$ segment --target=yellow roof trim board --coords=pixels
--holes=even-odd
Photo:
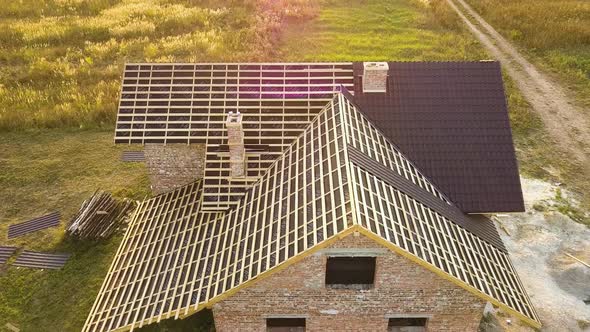
[[[339,93],[324,108],[303,132],[244,194],[235,207],[225,212],[203,211],[203,183],[199,181],[145,201],[139,207],[128,229],[84,327],[83,332],[128,330],[172,317],[179,318],[209,307],[257,281],[293,264],[310,254],[357,230],[390,249],[433,271],[478,296],[510,311],[532,326],[540,326],[539,320],[506,252],[466,229],[449,214],[440,213],[440,208],[452,205],[418,169],[363,116],[345,94]],[[349,147],[353,147],[382,165],[407,187],[384,179],[383,166],[377,171],[349,157]],[[425,201],[412,196],[416,191],[429,197]],[[406,190],[408,185],[417,187],[419,191]]]
[[[256,277],[210,300],[206,303],[201,305],[199,309],[182,316],[180,317],[185,317],[197,312],[204,308],[212,308],[217,303],[233,295],[237,292],[251,286],[257,282],[267,278],[299,262],[309,256],[352,234],[352,233],[360,231],[362,227],[358,225],[351,225],[350,227],[337,234],[317,245],[295,256],[290,258],[286,261],[275,267],[262,273]]]
[[[207,302],[201,304],[196,308],[189,309],[188,313],[179,315],[178,318],[184,318],[204,309],[210,309],[217,303],[233,295],[237,292],[251,286],[256,283],[273,275],[297,263],[315,253],[348,236],[355,232],[361,231],[362,227],[358,225],[351,225],[350,227],[335,235],[321,243],[309,249],[266,271],[254,278],[222,294],[211,299]],[[147,320],[138,322],[133,325],[122,327],[114,331],[128,331],[150,324]],[[174,316],[172,311],[161,315],[163,320]]]

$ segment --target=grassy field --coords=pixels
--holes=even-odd
[[[44,213],[59,210],[62,214],[62,222],[70,219],[85,198],[98,188],[113,192],[116,196],[143,199],[149,192],[149,183],[144,164],[123,163],[119,161],[122,147],[112,145],[112,131],[75,131],[54,130],[42,132],[10,133],[0,134],[0,224],[0,243],[29,249],[72,253],[69,263],[61,270],[51,271],[11,268],[0,269],[0,327],[9,322],[25,331],[79,331],[82,325],[105,275],[113,255],[120,241],[120,235],[103,242],[80,243],[65,236],[64,226],[9,240],[5,236],[9,224],[26,220]]]
[[[293,24],[285,30],[282,58],[289,61],[307,60],[312,61],[324,61],[409,60],[443,61],[460,60],[479,60],[488,58],[484,50],[461,25],[452,12],[440,1],[433,1],[430,8],[424,2],[403,0],[379,1],[354,0],[345,2],[339,1],[326,1],[316,20],[302,24]]]
[[[273,60],[293,61],[312,60],[477,60],[489,57],[441,1],[433,1],[428,8],[423,2],[410,0],[338,1],[286,0],[281,1],[127,0],[0,0],[0,126],[0,233],[5,235],[8,225],[49,211],[60,210],[67,221],[96,188],[108,190],[120,197],[143,198],[150,190],[144,165],[119,162],[120,151],[127,147],[113,146],[112,139],[122,64],[128,61],[208,61]],[[0,327],[9,322],[26,331],[79,331],[89,311],[121,236],[95,243],[79,243],[65,237],[62,227],[9,241],[0,234],[0,244],[21,246],[28,249],[71,252],[73,256],[62,271],[39,271],[9,267],[0,271]],[[547,175],[546,147],[539,143],[544,134],[541,124],[517,91],[508,80],[507,91],[521,168],[528,174],[543,177]],[[166,331],[185,330],[187,326],[169,322],[149,327],[145,331]],[[207,316],[196,321],[210,321]],[[285,5],[289,13],[281,12]]]
[[[253,6],[235,1],[103,0],[22,0],[0,0],[0,91],[0,131],[27,128],[77,127],[82,128],[113,127],[119,89],[119,80],[124,62],[145,61],[218,61],[242,59],[251,56],[248,45],[255,40],[255,17],[251,15]]]
[[[468,0],[467,2],[504,36],[515,42],[527,54],[533,58],[533,62],[542,68],[551,73],[575,93],[579,102],[586,108],[590,106],[590,3],[586,0]]]

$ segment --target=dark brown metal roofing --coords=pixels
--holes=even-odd
[[[507,252],[505,247],[492,221],[485,218],[472,218],[462,212],[456,207],[436,197],[429,192],[421,188],[389,168],[364,153],[351,145],[348,145],[348,151],[350,160],[358,166],[389,184],[395,188],[411,196],[418,201],[444,216],[453,222],[487,242],[502,251]]]
[[[499,62],[389,62],[388,93],[362,93],[362,63],[354,63],[355,82],[354,87],[355,101],[376,126],[414,162],[463,212],[469,213],[525,211],[509,120]]]
[[[17,249],[16,247],[4,246],[0,246],[0,266],[6,263],[8,260],[14,253]]]
[[[24,250],[16,259],[13,265],[15,266],[32,268],[47,269],[59,269],[65,265],[71,254],[56,254]]]
[[[145,158],[144,151],[123,151],[121,156],[121,160],[125,162],[141,162],[145,161]]]
[[[25,222],[17,224],[10,225],[8,229],[8,237],[9,239],[21,236],[23,235],[52,227],[58,226],[60,221],[60,212],[54,212]]]

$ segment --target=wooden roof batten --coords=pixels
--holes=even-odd
[[[354,147],[444,204],[452,205],[420,171],[363,116],[345,94],[338,93],[323,109],[247,191],[234,207],[225,212],[206,212],[201,209],[203,200],[201,181],[143,202],[135,215],[84,327],[84,332],[129,330],[170,317],[181,318],[214,304],[257,281],[299,261],[310,254],[351,233],[357,231],[478,296],[508,310],[532,326],[539,327],[540,322],[506,252],[492,245],[439,212],[428,201],[418,200],[354,162],[349,156],[349,147]],[[152,292],[145,292],[150,284]]]
[[[123,79],[115,132],[115,143],[163,143],[203,143],[207,145],[204,175],[204,200],[202,210],[223,211],[234,207],[253,182],[259,179],[270,165],[303,131],[343,85],[352,89],[353,77],[352,62],[337,62],[309,63],[232,63],[166,64],[158,63],[126,64]],[[229,154],[218,151],[219,147],[228,145],[227,136],[226,117],[229,112],[240,112],[243,116],[246,173],[241,178],[232,177],[232,164]],[[268,147],[261,151],[249,151],[249,147],[262,145]]]
[[[425,172],[460,210],[467,213],[483,213],[487,211],[524,212],[524,207],[499,62],[486,61],[420,62],[391,61],[386,63],[339,62],[297,63],[126,63],[123,77],[115,133],[115,143],[137,144],[158,143],[207,144],[203,210],[222,211],[234,207],[251,182],[256,181],[268,167],[303,130],[328,101],[340,85],[350,90],[365,114]],[[245,146],[266,145],[269,151],[246,152],[248,171],[243,180],[232,179],[229,174],[230,163],[228,154],[216,152],[216,146],[225,145],[224,116],[230,111],[239,111],[245,114]],[[379,73],[384,94],[365,91],[368,72]],[[377,64],[380,70],[365,70]]]

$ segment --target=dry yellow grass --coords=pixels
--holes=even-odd
[[[493,26],[506,37],[512,40],[534,59],[535,63],[550,72],[575,93],[579,102],[584,106],[590,106],[590,1],[584,0],[468,0],[469,4],[476,10]]]
[[[252,27],[255,21],[253,4],[228,5],[222,0],[211,6],[202,6],[201,1],[174,3],[163,0],[95,0],[91,1],[73,0],[20,1],[20,6],[14,5],[15,1],[0,0],[0,106],[0,130],[11,130],[28,128],[75,127],[111,127],[114,123],[122,64],[131,61],[210,61],[235,60],[248,57],[251,44],[256,36]]]

